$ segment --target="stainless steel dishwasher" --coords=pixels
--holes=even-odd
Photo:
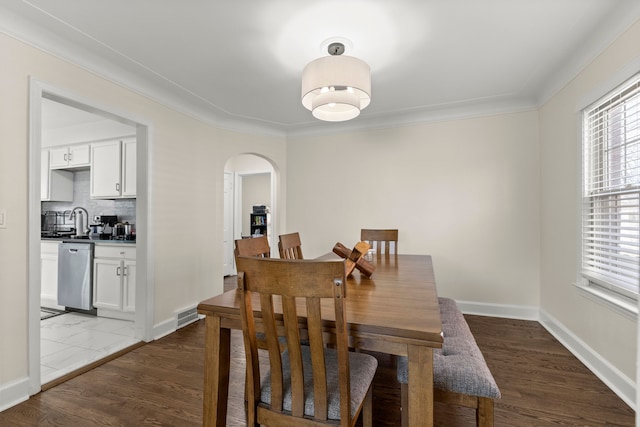
[[[58,304],[66,307],[70,309],[83,310],[91,312],[96,310],[92,308],[92,277],[93,255],[93,242],[65,242],[59,244],[58,259]]]

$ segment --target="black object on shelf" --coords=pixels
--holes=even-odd
[[[268,207],[265,205],[254,205],[253,208],[253,213],[256,214],[264,214],[268,213]]]

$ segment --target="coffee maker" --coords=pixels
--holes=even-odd
[[[117,224],[118,220],[117,215],[102,215],[94,217],[96,224],[93,224],[90,226],[91,230],[91,235],[93,239],[108,240],[112,240],[113,231],[113,227]]]

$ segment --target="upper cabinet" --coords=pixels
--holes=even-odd
[[[136,142],[134,137],[120,140],[109,141],[91,144],[90,191],[90,196],[97,199],[104,198],[110,199],[119,198],[136,198]]]
[[[49,165],[50,159],[50,150],[44,149],[41,153],[41,201],[73,201],[73,187],[74,179],[73,172],[64,170],[51,170]]]
[[[90,144],[83,144],[81,145],[77,145],[51,148],[49,151],[49,167],[52,169],[62,169],[82,167],[90,166],[91,157],[90,156]]]

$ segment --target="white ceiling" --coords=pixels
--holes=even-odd
[[[392,124],[471,114],[522,110],[540,105],[640,17],[640,2],[636,0],[278,0],[266,1],[160,0],[2,0],[0,7],[0,30],[87,68],[178,109],[222,126],[291,133]],[[300,73],[306,63],[327,53],[322,50],[323,42],[334,37],[349,40],[348,53],[369,63],[372,71],[372,103],[356,120],[344,123],[320,123],[300,104]]]

